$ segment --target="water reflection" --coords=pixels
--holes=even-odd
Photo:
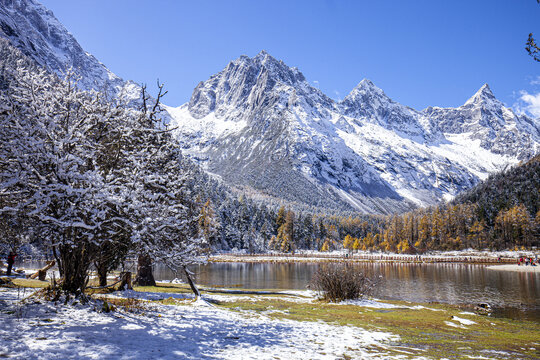
[[[481,302],[488,302],[494,309],[494,316],[503,316],[515,318],[526,318],[540,321],[540,274],[534,273],[508,272],[489,270],[483,265],[463,264],[414,264],[392,263],[363,263],[351,265],[372,276],[382,275],[383,280],[373,296],[383,299],[402,300],[414,302],[439,302],[466,305],[474,305]],[[319,265],[315,263],[212,263],[193,268],[198,283],[206,285],[263,289],[305,289]],[[158,266],[155,270],[156,279],[167,280],[174,278],[170,270]]]

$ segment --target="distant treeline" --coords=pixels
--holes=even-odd
[[[293,251],[297,249],[309,249],[325,251],[343,248],[354,250],[378,250],[405,253],[420,253],[430,250],[457,250],[465,248],[486,249],[528,248],[539,246],[540,222],[540,155],[505,172],[493,175],[476,187],[458,197],[448,204],[416,210],[401,215],[387,216],[331,216],[323,214],[296,213],[282,206],[274,216],[271,211],[259,215],[274,217],[265,224],[265,231],[260,232],[255,246],[250,246],[249,241],[241,247],[249,249],[271,249],[283,251]]]

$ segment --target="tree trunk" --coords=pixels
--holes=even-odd
[[[8,259],[7,273],[6,271],[7,276],[10,276],[12,271],[13,263],[13,261],[9,260]]]
[[[76,296],[83,294],[88,278],[88,270],[91,264],[89,245],[84,243],[77,246],[65,242],[59,247],[59,259],[58,266],[63,269],[61,289]]]
[[[190,286],[192,290],[197,297],[200,297],[200,293],[198,289],[194,283],[191,278],[191,275],[186,266],[183,267],[187,279]]]
[[[41,273],[39,272],[44,272],[46,277],[46,272],[56,264],[56,261],[54,260],[50,261],[47,261],[46,263],[47,265],[41,269],[37,270],[39,271],[29,276],[30,279],[34,279],[39,277]]]
[[[107,267],[105,263],[103,262],[99,262],[95,263],[99,280],[99,286],[102,287],[106,286],[107,284]]]
[[[45,270],[38,270],[38,280],[42,281],[46,281],[46,277],[47,271]]]
[[[135,283],[140,286],[157,286],[152,272],[152,260],[150,255],[141,253],[138,258],[137,275]]]

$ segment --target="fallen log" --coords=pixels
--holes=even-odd
[[[50,260],[52,261],[48,261],[46,266],[41,269],[40,269],[35,273],[29,276],[28,278],[31,279],[35,279],[39,277],[39,280],[45,280],[46,272],[48,270],[55,265],[55,260]]]

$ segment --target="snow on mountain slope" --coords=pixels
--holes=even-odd
[[[178,127],[177,133],[187,153],[199,160],[210,172],[218,174],[230,184],[251,187],[264,193],[297,202],[324,207],[341,208],[361,208],[367,212],[386,212],[389,208],[404,210],[411,207],[368,163],[347,146],[337,132],[339,126],[351,126],[334,115],[339,113],[337,104],[318,90],[311,87],[297,69],[288,67],[264,52],[253,58],[243,56],[227,65],[223,71],[197,86],[190,102],[176,109],[168,109],[174,119],[172,125]]]
[[[510,109],[505,107],[503,103],[496,99],[489,86],[485,84],[463,105],[457,108],[427,108],[424,112],[424,116],[430,119],[430,123],[436,123],[444,134],[461,134],[472,142],[479,139],[481,147],[493,153],[521,160],[529,159],[540,151],[539,143],[540,125],[537,118],[536,121],[524,115],[518,116]]]
[[[79,85],[86,90],[93,89],[106,92],[112,97],[119,96],[129,102],[136,101],[140,98],[141,90],[140,86],[131,81],[125,81],[110,71],[92,55],[84,51],[76,40],[56,18],[52,12],[35,0],[0,0],[0,36],[7,38],[13,45],[39,64],[53,72],[60,75],[71,67],[80,77]]]
[[[289,67],[263,51],[253,58],[243,56],[228,64],[224,70],[197,86],[189,103],[177,108],[169,108],[177,134],[186,152],[195,158],[210,171],[219,175],[229,184],[246,186],[267,194],[312,205],[356,209],[363,212],[384,213],[409,209],[414,205],[432,205],[443,199],[450,199],[462,190],[470,188],[491,173],[540,151],[540,132],[538,122],[523,116],[518,116],[496,99],[486,84],[460,108],[430,108],[418,111],[395,102],[369,80],[362,80],[343,101],[337,103],[310,85],[298,69]]]

